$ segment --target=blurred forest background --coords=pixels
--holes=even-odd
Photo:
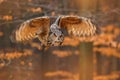
[[[79,64],[79,55],[81,54],[79,51],[79,45],[81,44],[79,40],[72,39],[69,37],[65,37],[65,39],[63,45],[58,47],[51,47],[47,50],[43,52],[41,49],[40,43],[37,39],[27,44],[17,44],[11,43],[9,37],[14,28],[20,25],[19,24],[29,19],[41,16],[45,16],[45,15],[49,16],[68,15],[77,15],[85,17],[91,18],[94,22],[101,30],[101,34],[99,35],[98,36],[97,40],[93,42],[93,61],[94,69],[93,73],[94,77],[93,76],[94,80],[120,80],[120,0],[67,0],[0,0],[0,80],[79,80],[79,70],[81,67]],[[86,66],[89,67],[89,65]]]

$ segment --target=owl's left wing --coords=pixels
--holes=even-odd
[[[87,37],[88,36],[92,36],[96,34],[96,27],[92,22],[90,19],[82,17],[76,16],[61,16],[59,22],[59,23],[60,28],[65,28],[69,35],[71,36],[75,36],[79,37],[83,36]]]

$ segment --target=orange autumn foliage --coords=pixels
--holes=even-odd
[[[5,15],[1,18],[4,20],[8,21],[13,20],[13,16],[9,15]]]
[[[28,0],[28,2],[32,2],[32,0]]]
[[[75,50],[77,51],[74,51],[74,54],[72,50],[71,52],[70,50],[68,51],[54,50],[52,53],[52,54],[62,58],[63,57],[65,57],[73,55],[73,54],[77,55],[79,54],[79,51]]]
[[[12,59],[16,59],[22,57],[31,56],[32,54],[33,53],[29,50],[26,50],[26,51],[22,53],[23,52],[10,52],[4,53],[0,53],[0,59],[8,59],[8,60]]]
[[[42,49],[41,45],[35,42],[32,42],[30,43],[31,47],[37,48],[38,50],[42,50]]]
[[[31,8],[28,10],[34,13],[37,12],[42,12],[42,8],[38,7],[39,8]]]
[[[4,67],[6,65],[4,63],[0,63],[0,68]]]
[[[59,71],[49,72],[45,73],[45,76],[48,77],[59,76],[63,76],[72,77],[73,74],[69,72],[65,71],[63,71],[57,70]]]
[[[32,62],[29,62],[28,64],[31,68],[33,66]]]
[[[60,80],[79,80],[79,73],[74,74],[70,72],[62,70],[58,70],[56,71],[51,72],[47,72],[46,71],[45,76],[49,78],[51,77],[60,76],[64,77],[64,78]],[[95,75],[93,79],[94,80],[109,80],[116,79],[120,78],[119,74],[120,74],[119,72],[114,72],[116,73],[112,73],[108,75]]]
[[[68,45],[66,46],[70,45],[68,46],[74,46],[74,47],[78,45],[79,45],[80,41],[78,39],[74,39],[70,37],[65,37],[64,41],[62,45],[65,45],[63,46]]]
[[[6,0],[0,0],[0,4],[4,2]]]
[[[4,35],[4,33],[2,32],[0,32],[0,37]]]
[[[94,46],[101,45],[102,45],[105,46],[103,45],[107,46],[116,47],[114,48],[118,47],[119,42],[115,41],[118,35],[119,37],[120,33],[120,28],[116,27],[117,26],[110,24],[112,25],[109,25],[105,27],[103,27],[101,28],[102,34],[98,35],[97,39],[98,40],[94,41]]]
[[[23,61],[20,62],[21,65],[25,65],[25,62]]]
[[[115,80],[119,78],[120,78],[119,74],[120,75],[119,73],[111,73],[113,74],[105,75],[96,76],[95,75],[94,80]]]
[[[109,57],[110,56],[114,56],[118,58],[120,58],[120,55],[118,51],[115,50],[117,49],[108,47],[104,48],[106,47],[102,47],[100,48],[94,48],[94,52],[100,52],[100,53]]]

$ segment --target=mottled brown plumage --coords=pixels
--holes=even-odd
[[[80,37],[83,36],[93,36],[96,32],[96,28],[94,24],[92,23],[90,19],[82,17],[76,16],[64,16],[60,18],[59,25],[61,28],[65,28],[69,35]]]
[[[22,42],[34,39],[34,38],[38,38],[42,43],[42,44],[46,45],[47,43],[46,44],[47,40],[49,31],[50,21],[49,17],[37,17],[39,18],[34,18],[26,21],[21,24],[15,31],[13,31],[11,38],[12,41],[15,42]]]

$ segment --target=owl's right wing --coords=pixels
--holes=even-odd
[[[49,32],[50,22],[50,18],[46,16],[42,17],[39,17],[28,20],[22,23],[18,28],[13,31],[11,36],[10,37],[11,41],[14,42],[22,42],[26,41],[31,40],[39,36],[40,37],[44,36],[48,36]]]

